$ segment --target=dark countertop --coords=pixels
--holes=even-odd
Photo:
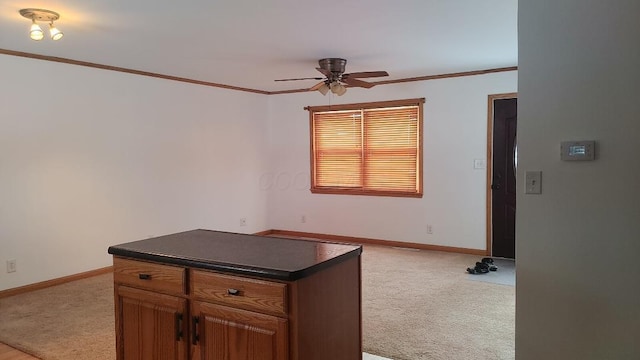
[[[108,247],[108,253],[113,255],[185,266],[281,280],[291,281],[306,277],[320,270],[361,254],[363,246],[304,240],[280,238],[199,229],[126,243]]]

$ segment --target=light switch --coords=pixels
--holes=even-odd
[[[541,171],[526,171],[525,180],[525,194],[541,194]]]

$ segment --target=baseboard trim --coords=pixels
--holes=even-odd
[[[416,243],[395,241],[357,237],[335,235],[284,230],[272,229],[256,233],[256,235],[269,236],[283,236],[298,237],[331,241],[345,243],[352,243],[366,245],[379,245],[393,247],[399,247],[433,251],[437,251],[466,254],[482,256],[486,256],[487,251],[483,249],[476,249],[435,245]]]
[[[38,290],[78,280],[112,272],[114,267],[109,266],[107,267],[101,268],[89,271],[53,279],[19,287],[0,291],[0,299],[3,298]]]

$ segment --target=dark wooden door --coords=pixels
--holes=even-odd
[[[515,258],[515,226],[516,204],[516,179],[517,143],[516,139],[517,123],[517,98],[494,99],[493,137],[492,182],[492,257]]]
[[[186,333],[186,312],[187,304],[186,299],[118,285],[116,289],[116,326],[120,328],[117,333],[122,335],[117,337],[117,360],[186,360],[188,356],[187,352],[189,348],[187,344]]]
[[[288,332],[286,319],[273,316],[204,302],[197,301],[192,304],[193,323],[192,340],[192,360],[284,360],[288,359]]]

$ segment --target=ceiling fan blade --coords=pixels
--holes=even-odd
[[[358,87],[367,88],[371,88],[376,85],[375,84],[367,82],[353,78],[343,78],[341,81],[351,86]]]
[[[343,74],[343,77],[354,78],[363,78],[378,77],[389,76],[389,74],[385,71],[371,71],[369,72],[357,72],[345,74]]]
[[[319,89],[324,85],[325,85],[325,81],[322,81],[318,83],[309,89],[311,91],[315,91]]]
[[[273,80],[276,81],[290,81],[307,80],[321,80],[324,78],[320,77],[309,77],[305,78],[297,78],[281,79]]]

